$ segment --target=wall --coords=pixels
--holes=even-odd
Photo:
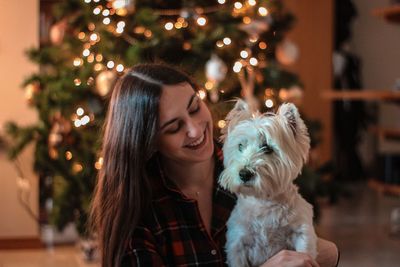
[[[39,6],[38,0],[26,0],[20,1],[0,0],[0,9],[1,13],[0,20],[0,78],[1,82],[0,87],[0,135],[3,135],[3,126],[6,121],[12,120],[17,122],[22,125],[30,124],[36,120],[36,116],[34,110],[28,108],[24,95],[24,91],[20,89],[23,79],[38,68],[29,62],[24,54],[25,50],[38,44]],[[7,159],[4,151],[0,151],[0,241],[10,239],[22,239],[37,238],[39,234],[38,225],[27,213],[18,202],[17,195],[17,186],[16,182],[17,174],[13,166]],[[33,150],[30,146],[20,158],[21,165],[25,175],[29,180],[31,184],[31,192],[29,200],[30,206],[37,215],[38,211],[37,177],[32,173]]]
[[[321,1],[311,0],[285,0],[284,2],[289,10],[293,12],[297,19],[293,29],[287,37],[298,45],[300,52],[300,56],[297,62],[289,69],[300,75],[301,80],[304,84],[305,93],[304,96],[303,109],[307,117],[318,120],[323,124],[322,141],[318,149],[317,157],[313,159],[319,164],[331,159],[332,128],[331,123],[331,106],[329,101],[321,98],[321,91],[332,87],[332,64],[331,60],[332,56],[333,32],[333,0],[325,0]]]
[[[400,78],[400,24],[389,23],[380,17],[376,17],[372,15],[372,10],[389,6],[390,0],[352,0],[358,12],[358,17],[354,20],[353,27],[353,37],[350,44],[351,50],[361,58],[362,66],[362,75],[363,87],[367,89],[382,90],[389,90],[393,88],[396,80]],[[400,105],[397,103],[379,102],[378,123],[380,126],[400,129]],[[393,153],[400,154],[400,141],[381,140],[378,143],[378,151],[382,153]],[[364,145],[361,149],[361,154],[366,162],[373,160],[373,158],[364,156],[373,150],[374,143],[368,140],[375,140],[376,136],[372,136],[367,133]]]

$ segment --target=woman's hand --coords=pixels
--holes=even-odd
[[[282,250],[276,254],[263,264],[259,267],[320,267],[320,265],[314,260],[308,254],[294,251],[286,250]]]

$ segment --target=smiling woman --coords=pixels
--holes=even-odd
[[[99,175],[92,207],[92,221],[93,229],[98,236],[103,267],[138,266],[226,266],[226,255],[224,249],[226,238],[226,223],[236,202],[236,197],[219,186],[217,180],[222,170],[222,153],[219,145],[213,141],[212,120],[209,109],[197,94],[197,86],[187,75],[173,67],[160,64],[142,64],[133,67],[118,81],[112,93],[104,128],[102,149],[103,165]],[[278,254],[273,260],[289,266],[308,266],[307,256],[296,252]],[[334,245],[330,249],[330,255],[335,255],[336,249]],[[333,263],[321,266],[334,266]]]

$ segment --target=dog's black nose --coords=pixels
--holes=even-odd
[[[247,169],[244,169],[240,170],[239,174],[240,178],[243,182],[247,182],[253,178],[254,174],[250,171]]]

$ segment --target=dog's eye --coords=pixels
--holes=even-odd
[[[243,150],[243,144],[239,143],[238,148],[241,153]]]
[[[266,154],[271,154],[273,151],[272,147],[267,144],[263,144],[261,147],[262,151]]]

